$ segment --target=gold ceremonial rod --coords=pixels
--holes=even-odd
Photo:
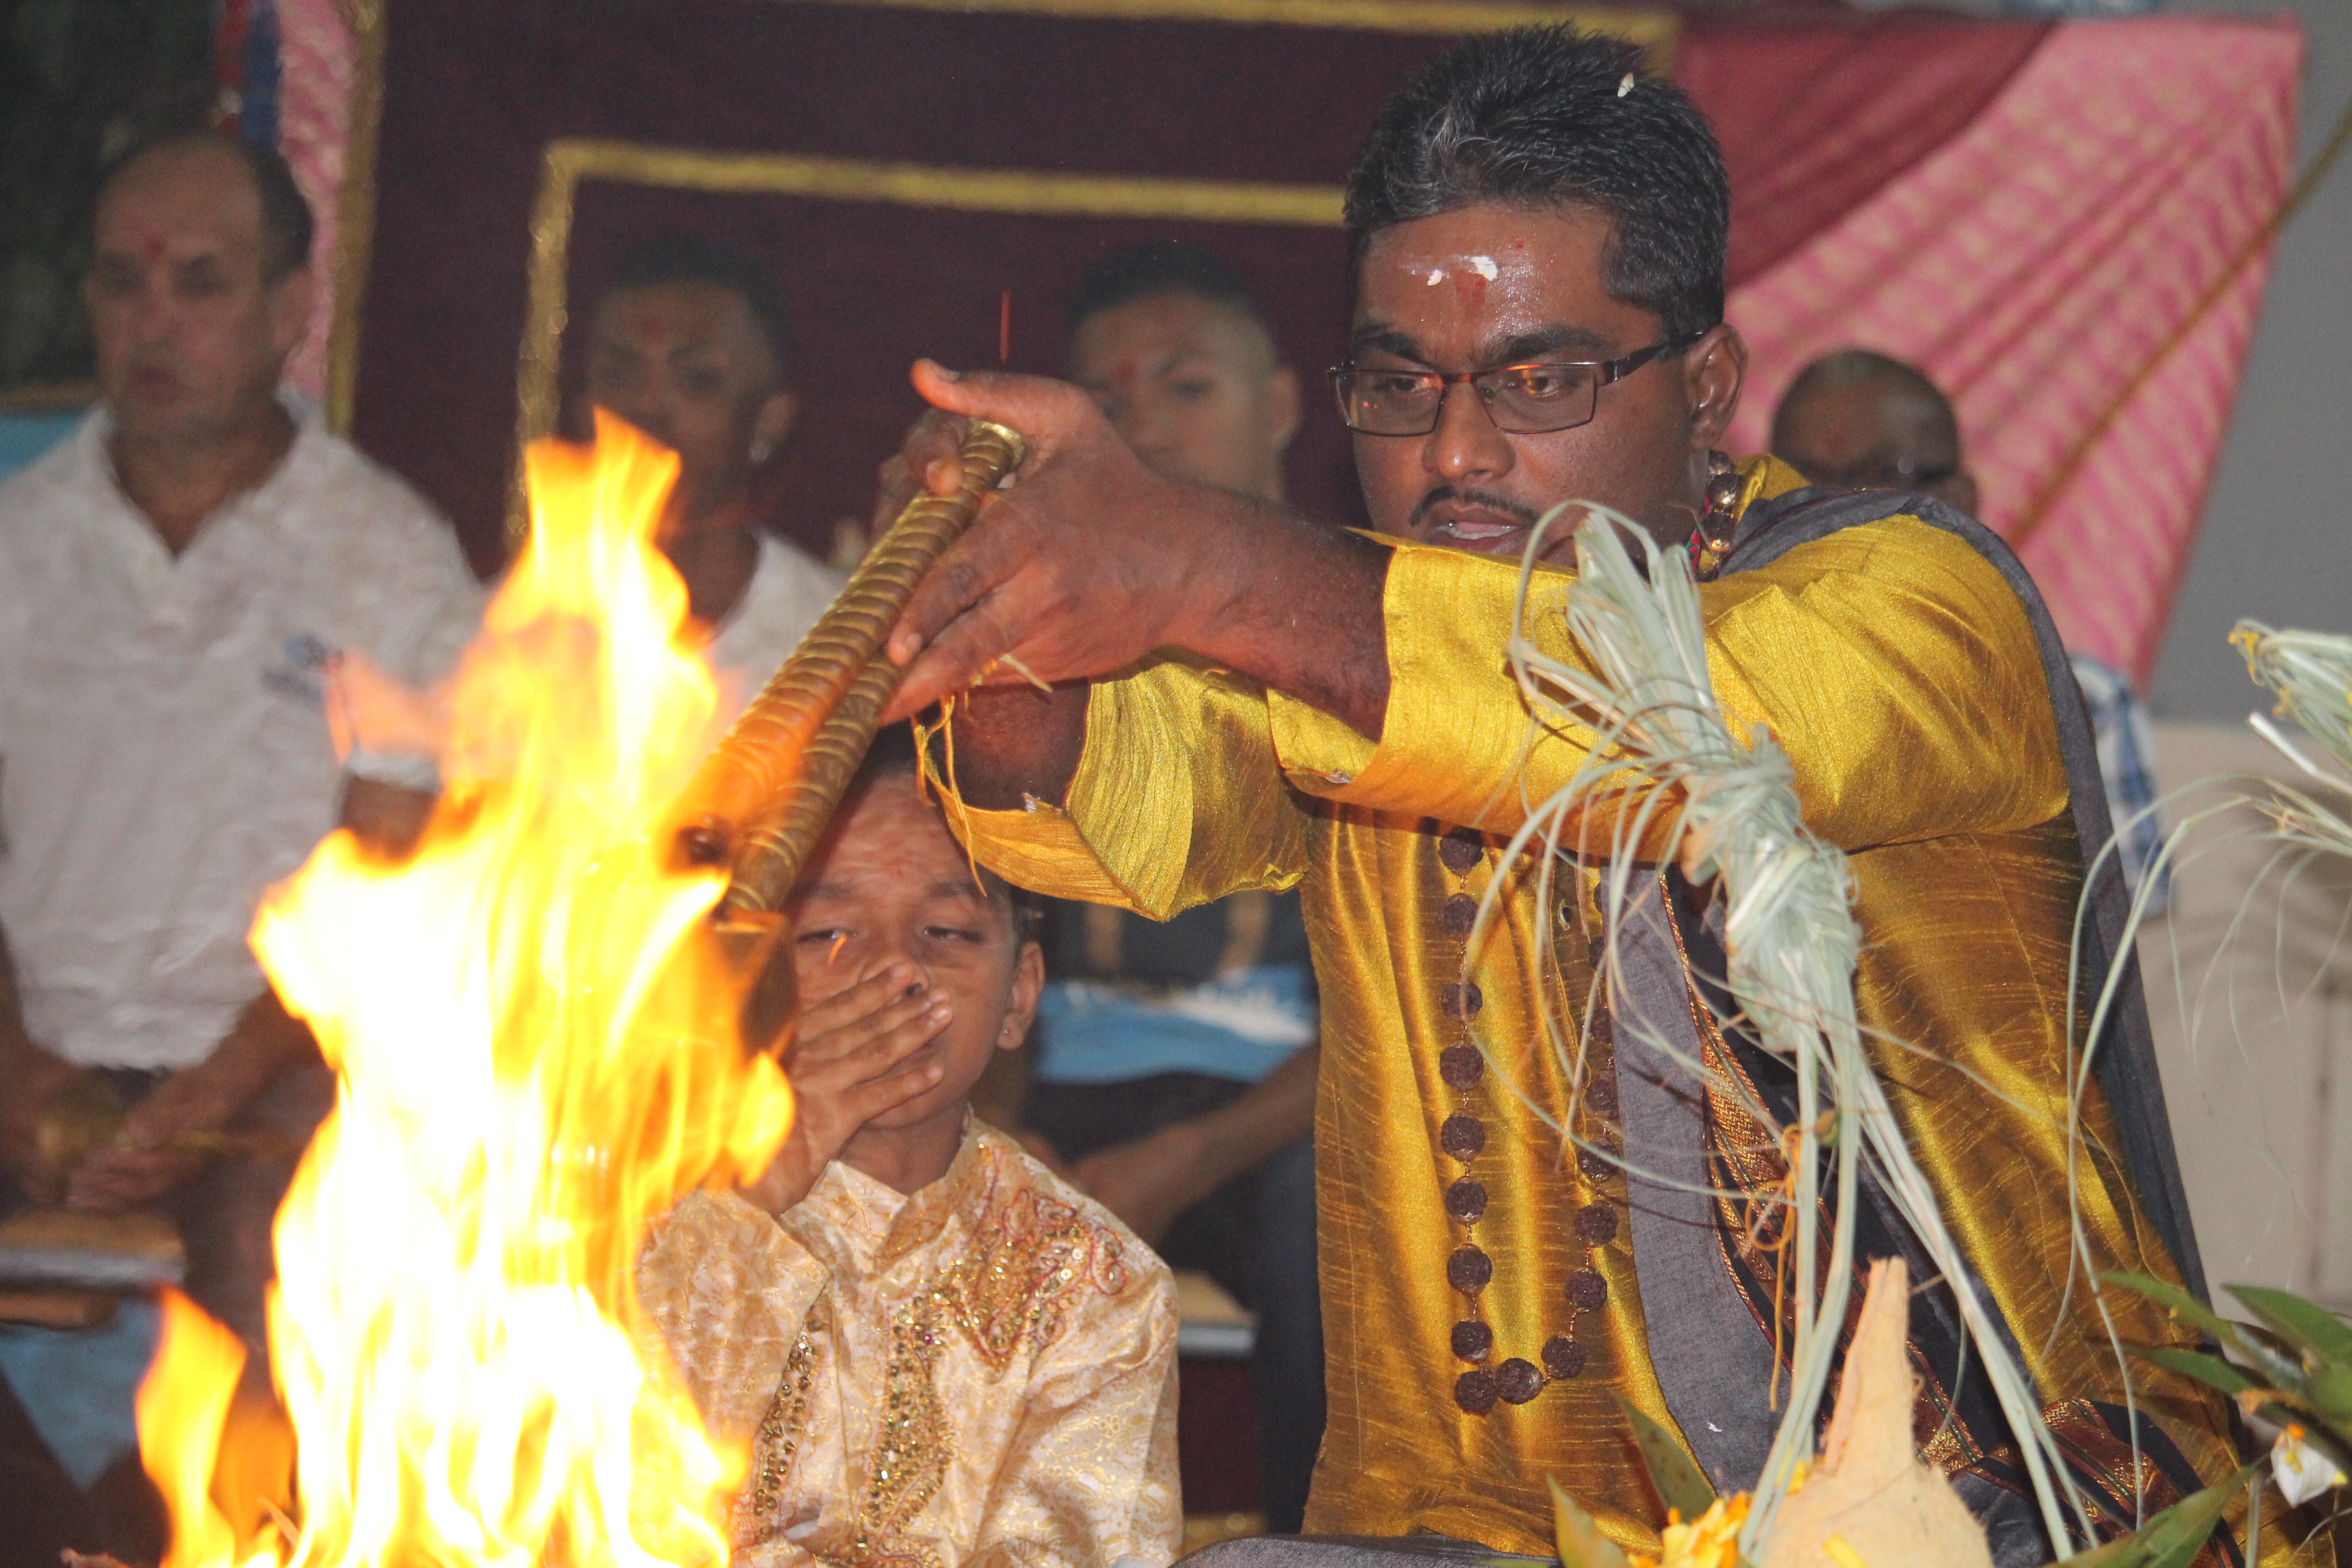
[[[1022,462],[1027,445],[1014,430],[975,421],[959,448],[963,482],[951,497],[920,496],[907,507],[861,563],[837,599],[699,769],[685,794],[677,837],[678,854],[688,864],[730,867],[730,883],[713,916],[737,969],[753,981],[743,1012],[746,1043],[762,1047],[774,1039],[795,1008],[790,955],[777,952],[782,906],[868,747],[901,673],[881,647],[925,573],[971,523],[986,496]]]

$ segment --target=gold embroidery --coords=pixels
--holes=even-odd
[[[824,1330],[823,1299],[807,1313],[786,1360],[775,1395],[756,1432],[752,1483],[748,1493],[748,1507],[739,1509],[734,1535],[738,1548],[753,1546],[773,1522],[804,1425],[813,1372],[815,1337]]]
[[[877,1538],[898,1535],[934,1497],[945,1476],[954,1437],[933,1376],[942,1339],[940,1290],[932,1286],[920,1291],[895,1314],[891,1326],[891,1351],[885,1379],[883,1415],[859,1509],[854,1549],[860,1561],[870,1563],[930,1555],[925,1552],[877,1545]]]
[[[1074,1206],[1028,1188],[1018,1188],[990,1208],[977,1228],[971,1249],[947,1271],[939,1289],[947,1310],[992,1370],[1002,1373],[1026,1342],[1034,1351],[1051,1343],[1058,1333],[1071,1287],[1089,1281],[1109,1297],[1124,1292],[1129,1278],[1122,1250]]]

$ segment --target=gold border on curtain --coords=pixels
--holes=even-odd
[[[1164,218],[1198,221],[1338,226],[1343,194],[1338,186],[1252,184],[1163,178],[1076,175],[1022,170],[988,170],[784,154],[728,153],[569,138],[549,144],[532,214],[526,316],[517,371],[517,450],[558,427],[562,339],[567,325],[569,247],[578,186],[590,178],[641,185],[1025,215]],[[519,543],[524,520],[520,491],[511,490],[508,516],[509,545]]]
[[[521,446],[556,428],[560,349],[567,315],[565,274],[574,200],[580,182],[594,178],[656,185],[1010,213],[1329,226],[1339,223],[1340,188],[961,168],[788,154],[725,153],[590,139],[562,139],[548,144],[532,213],[527,315],[519,357],[516,471],[508,510],[509,543],[518,542],[525,522],[520,482]],[[1459,0],[814,0],[821,4],[1114,20],[1165,20],[1450,35],[1565,21],[1643,45],[1657,71],[1669,67],[1678,23],[1671,13]],[[372,251],[388,0],[351,0],[355,51],[344,182],[341,194],[327,404],[331,428],[348,430],[353,414],[364,296]]]
[[[330,428],[339,434],[349,434],[355,401],[362,314],[371,258],[375,210],[375,167],[383,103],[387,0],[343,0],[354,46],[342,180],[338,195],[337,247],[331,272],[331,314],[329,334],[325,415]]]

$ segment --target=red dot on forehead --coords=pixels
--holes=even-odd
[[[165,247],[163,240],[159,237],[150,235],[140,245],[140,254],[142,259],[150,263],[161,260],[164,255]]]

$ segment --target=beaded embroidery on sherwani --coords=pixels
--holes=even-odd
[[[1055,1338],[1071,1287],[1091,1282],[1106,1295],[1118,1296],[1128,1287],[1128,1273],[1120,1247],[1071,1205],[1032,1189],[1019,1188],[992,1202],[975,1234],[971,1250],[947,1271],[940,1289],[957,1324],[990,1366],[1002,1373],[1026,1342],[1033,1354]]]
[[[882,1416],[856,1507],[851,1552],[819,1559],[846,1568],[940,1568],[936,1552],[905,1538],[943,1484],[953,1457],[956,1435],[935,1378],[940,1349],[950,1333],[960,1331],[992,1373],[1002,1375],[1024,1353],[1033,1358],[1053,1343],[1077,1289],[1091,1287],[1112,1298],[1126,1291],[1131,1278],[1119,1243],[1072,1205],[1028,1187],[1008,1184],[1010,1191],[992,1192],[962,1254],[906,1301],[892,1317]],[[827,1330],[822,1300],[809,1314],[790,1354],[776,1395],[758,1431],[752,1484],[738,1528],[752,1533],[777,1510],[804,1421],[816,1342]]]

